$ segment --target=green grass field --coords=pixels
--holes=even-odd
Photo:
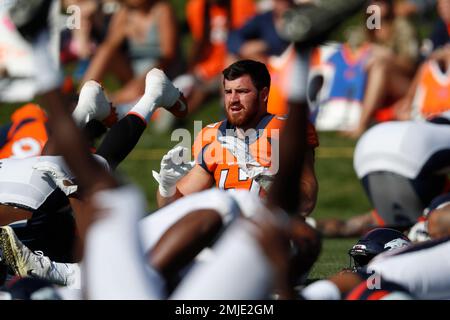
[[[348,217],[369,210],[369,204],[355,175],[352,164],[352,155],[355,142],[342,137],[335,133],[319,133],[320,141],[320,146],[317,150],[316,157],[316,171],[319,182],[319,194],[317,206],[312,216],[316,218],[329,217]],[[170,141],[170,133],[164,134],[155,133],[150,124],[135,149],[119,167],[119,171],[123,178],[136,184],[145,192],[147,199],[149,212],[156,209],[155,194],[158,185],[152,176],[151,170],[159,171],[159,165],[161,157],[178,141]],[[356,239],[325,239],[323,250],[319,260],[310,274],[311,279],[323,278],[328,276],[348,265],[349,261],[347,251]],[[202,120],[204,125],[220,120],[222,114],[219,100],[215,99],[206,104],[199,114],[190,117],[186,122],[188,128],[192,130],[192,124],[194,120]],[[15,105],[0,105],[0,123],[5,123],[14,109]]]
[[[317,206],[312,216],[316,218],[331,217],[340,217],[345,218],[369,210],[369,204],[357,179],[353,170],[352,161],[353,150],[355,142],[340,136],[335,133],[320,133],[320,146],[317,151],[316,170],[319,182],[319,194]],[[136,148],[120,166],[119,171],[126,180],[134,182],[145,192],[147,199],[149,212],[156,209],[155,196],[157,185],[152,176],[151,170],[159,171],[159,164],[162,156],[178,142],[170,140],[170,135],[156,133],[150,125],[145,132]],[[324,278],[347,266],[349,262],[347,251],[356,239],[325,239],[323,249],[319,260],[310,274],[310,279]],[[192,133],[192,124],[194,120],[202,120],[204,125],[221,120],[222,114],[219,100],[215,99],[206,104],[199,113],[187,119],[186,124]],[[187,0],[170,0],[174,5],[180,25],[184,25],[184,7]],[[0,123],[7,122],[16,105],[0,104]],[[186,33],[183,37],[183,54],[187,52],[191,39]],[[117,83],[108,79],[103,84],[108,88],[117,88]],[[337,30],[335,34],[342,34]],[[70,66],[65,70],[71,70]]]

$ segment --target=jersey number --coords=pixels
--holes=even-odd
[[[12,154],[11,158],[23,158],[40,155],[41,151],[41,147],[40,143],[36,140],[30,137],[28,137],[19,140],[13,143],[12,148]]]
[[[233,189],[235,188],[226,187],[227,178],[228,178],[229,169],[225,169],[221,170],[220,174],[219,185],[218,183],[219,188],[224,190],[229,189]],[[249,191],[255,194],[259,194],[260,190],[260,185],[253,180],[251,180],[251,185],[249,189]],[[238,177],[239,181],[248,181],[249,179],[245,172],[241,169],[239,167],[239,173]]]

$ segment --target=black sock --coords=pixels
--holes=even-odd
[[[139,140],[147,125],[137,116],[129,114],[112,127],[103,140],[96,153],[106,159],[113,171],[133,149]]]

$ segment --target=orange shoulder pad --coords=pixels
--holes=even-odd
[[[192,153],[194,157],[196,160],[199,154],[206,146],[210,144],[214,141],[216,140],[217,136],[218,129],[222,122],[218,122],[216,123],[210,124],[204,127],[197,136],[194,141],[192,148]]]

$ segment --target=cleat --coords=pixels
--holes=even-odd
[[[80,92],[77,106],[73,112],[72,115],[78,126],[83,127],[90,121],[94,119],[103,122],[106,126],[110,127],[117,122],[117,115],[115,109],[106,97],[103,87],[97,82],[93,80],[85,82]]]
[[[15,234],[12,228],[8,226],[0,227],[0,247],[3,253],[4,262],[16,276],[22,277],[32,277],[47,280],[55,284],[62,285],[68,285],[72,283],[76,272],[66,264],[53,262],[40,251],[33,252],[24,245],[20,241]]]
[[[168,78],[162,70],[154,68],[148,72],[146,76],[146,82],[145,91],[144,95],[151,97],[155,103],[156,106],[165,108],[175,116],[179,118],[186,116],[188,110],[187,106],[187,102],[185,98],[182,93],[178,90]]]

